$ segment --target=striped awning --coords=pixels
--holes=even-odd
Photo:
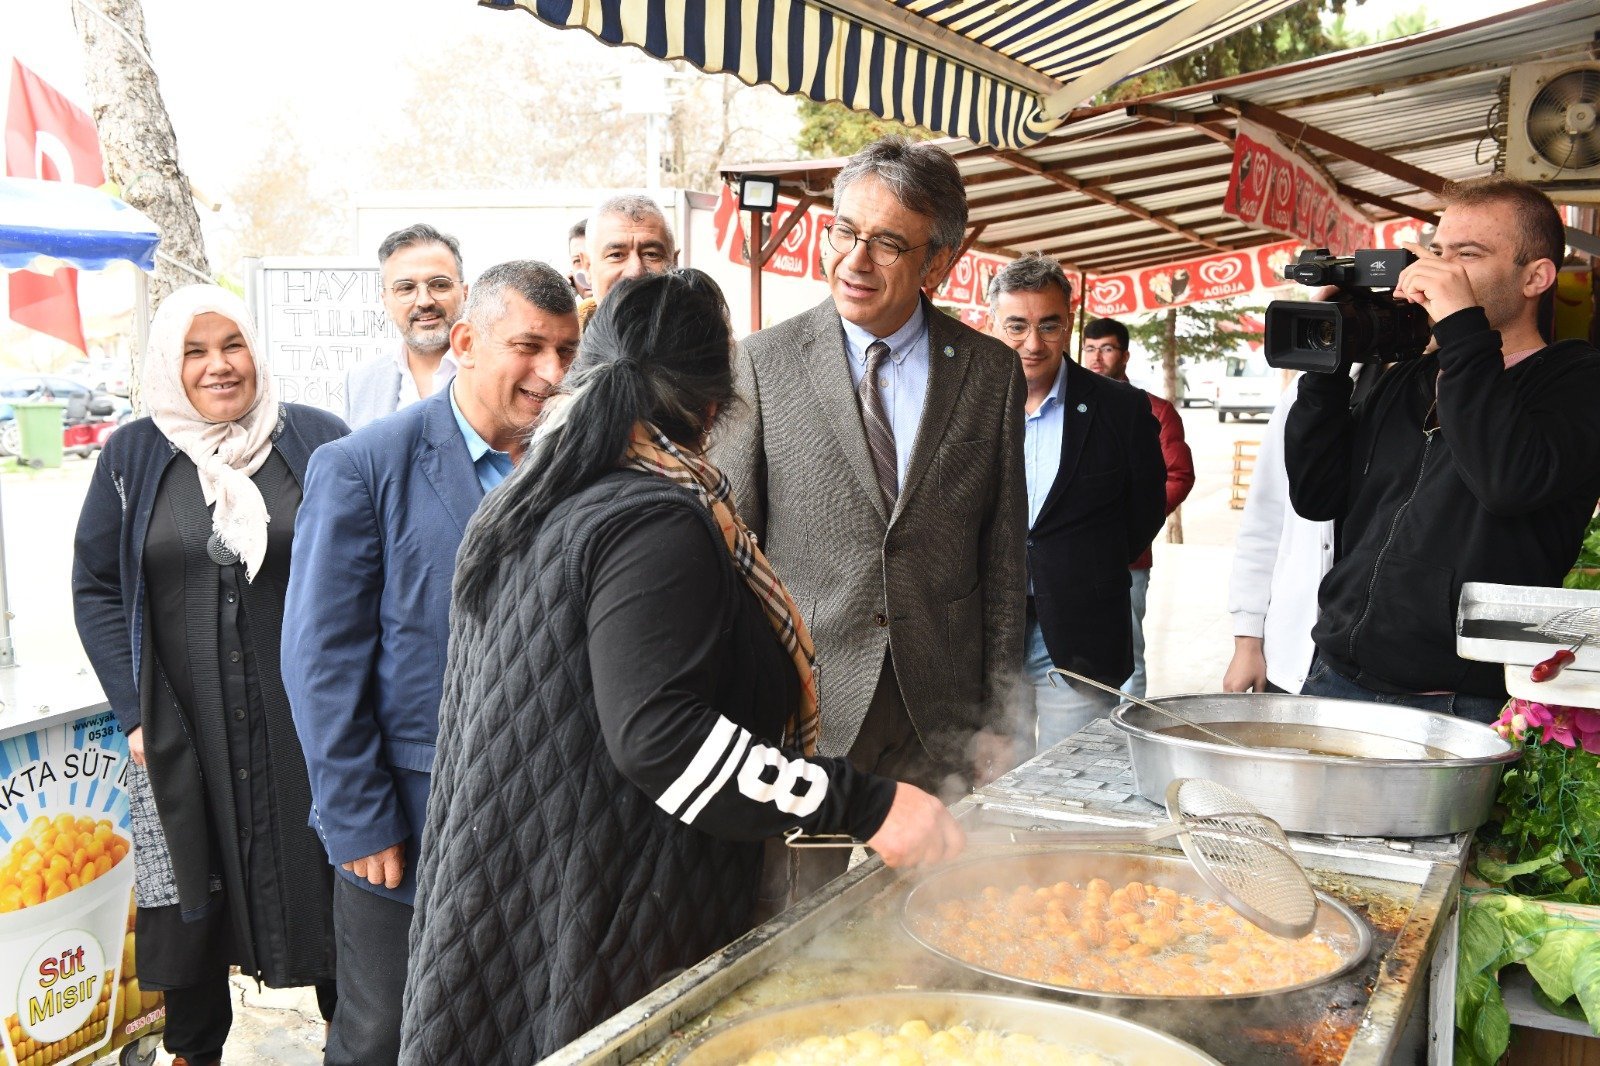
[[[634,46],[659,59],[684,60],[705,72],[730,74],[749,84],[769,84],[784,93],[828,101],[998,148],[1021,148],[1039,141],[1071,110],[1117,82],[1220,39],[1288,6],[1294,0],[479,0],[490,8],[522,7],[550,26],[585,30],[607,44]]]

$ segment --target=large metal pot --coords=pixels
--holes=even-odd
[[[1134,880],[1170,888],[1194,897],[1218,898],[1185,857],[1166,854],[1072,849],[976,858],[928,875],[906,896],[901,925],[912,938],[932,952],[964,968],[1022,986],[1103,999],[1201,1001],[1235,1001],[1279,995],[1330,982],[1358,966],[1372,949],[1372,934],[1366,923],[1341,901],[1319,892],[1317,922],[1312,932],[1338,952],[1340,966],[1308,982],[1236,994],[1151,996],[1079,988],[1037,980],[976,964],[951,953],[921,932],[922,923],[937,916],[939,905],[947,900],[972,898],[991,885],[1008,889],[1017,885],[1046,886],[1064,880],[1082,885],[1099,876],[1116,886]]]
[[[824,1000],[772,1009],[737,1018],[715,1029],[675,1056],[671,1066],[733,1066],[776,1045],[819,1035],[841,1035],[853,1030],[884,1026],[897,1027],[903,1022],[920,1018],[936,1029],[961,1024],[1028,1034],[1047,1041],[1096,1052],[1127,1063],[1159,1063],[1163,1066],[1221,1066],[1216,1060],[1185,1043],[1156,1030],[1123,1019],[1064,1004],[992,994],[941,992],[898,992]]]
[[[1519,752],[1487,726],[1452,716],[1383,704],[1294,695],[1245,693],[1172,696],[1150,701],[1252,746],[1243,749],[1211,741],[1154,711],[1125,702],[1112,713],[1111,722],[1127,735],[1136,786],[1143,796],[1160,803],[1170,780],[1187,777],[1209,778],[1233,789],[1292,832],[1381,837],[1439,836],[1474,829],[1489,817],[1504,767],[1519,758]],[[1272,748],[1301,748],[1342,754],[1305,754]]]

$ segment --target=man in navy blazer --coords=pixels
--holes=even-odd
[[[1071,285],[1055,262],[1033,255],[1010,263],[992,279],[988,293],[994,335],[1019,352],[1027,384],[1024,454],[1030,526],[1026,542],[1029,585],[1026,619],[1025,671],[1035,693],[1036,735],[1018,737],[1023,752],[1051,747],[1115,705],[1116,700],[1087,685],[1051,684],[1048,671],[1054,664],[1110,684],[1119,684],[1132,670],[1133,652],[1128,565],[1141,554],[1164,522],[1166,470],[1159,443],[1159,427],[1144,392],[1096,374],[1065,358],[1071,323]]]
[[[485,494],[511,472],[539,410],[577,351],[579,332],[572,290],[560,273],[541,262],[515,261],[492,267],[480,277],[449,336],[458,371],[451,387],[315,452],[310,462],[299,512],[285,616],[283,672],[295,722],[306,756],[313,799],[312,819],[339,874],[334,902],[339,998],[325,1052],[326,1064],[396,1062],[418,850],[423,833],[446,653],[454,560],[467,525]]]

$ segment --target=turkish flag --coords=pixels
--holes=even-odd
[[[63,181],[98,186],[105,182],[97,133],[90,116],[14,59],[5,134],[5,175]],[[51,335],[86,352],[77,300],[76,270],[63,269],[50,276],[20,271],[9,276],[11,318],[20,324]]]

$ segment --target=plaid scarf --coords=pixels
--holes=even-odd
[[[737,515],[729,483],[723,474],[702,457],[678,447],[654,426],[644,422],[637,423],[622,465],[664,477],[692,491],[709,510],[721,530],[733,565],[761,604],[770,625],[794,663],[800,682],[800,706],[786,726],[783,743],[808,755],[815,754],[819,730],[814,647],[804,621],[788,591],[760,549],[756,539]]]

